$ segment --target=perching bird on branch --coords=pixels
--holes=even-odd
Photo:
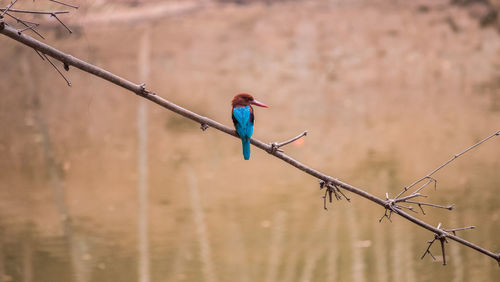
[[[243,152],[244,159],[247,160],[250,158],[250,139],[253,133],[254,121],[254,111],[251,104],[262,107],[268,108],[268,106],[256,100],[249,94],[242,93],[235,96],[232,101],[232,119],[237,133],[242,140]]]

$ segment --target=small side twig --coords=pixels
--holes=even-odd
[[[52,13],[51,16],[55,18],[65,29],[66,27],[66,29],[70,34],[73,33],[71,29],[59,19],[55,13]]]
[[[407,209],[411,211],[416,212],[412,206],[407,206],[401,205],[401,203],[416,204],[419,208],[423,215],[427,215],[426,214],[422,206],[452,210],[455,205],[441,205],[419,201],[411,200],[418,197],[428,197],[419,193],[430,184],[434,182],[434,188],[436,191],[437,185],[437,180],[432,177],[436,172],[443,168],[456,159],[462,155],[468,152],[490,139],[496,136],[500,135],[500,130],[497,130],[496,132],[479,141],[471,146],[467,148],[463,151],[457,154],[423,177],[417,180],[408,186],[405,186],[396,197],[391,199],[386,192],[386,199],[385,203],[386,207],[386,211],[379,221],[381,221],[384,217],[388,218],[387,213],[387,207],[390,206],[394,211],[403,209]],[[403,194],[409,190],[425,180],[428,180],[409,195],[403,197]]]
[[[76,9],[80,8],[78,7],[80,6],[77,6],[70,4],[60,1],[54,0],[48,0],[52,2],[53,2],[69,7]]]
[[[442,223],[439,223],[437,227],[438,230],[443,231],[440,234],[434,233],[434,238],[428,242],[429,245],[424,253],[421,257],[422,260],[428,253],[434,260],[436,259],[432,254],[430,250],[431,247],[433,243],[437,240],[439,240],[441,247],[442,257],[443,261],[443,265],[447,265],[445,247],[445,243],[448,243],[447,237],[450,236],[447,232],[452,232],[455,236],[457,231],[470,230],[476,228],[473,226],[471,226],[459,228],[447,229],[441,228]]]
[[[307,135],[307,131],[305,131],[303,132],[297,136],[286,141],[280,143],[274,142],[269,145],[271,145],[271,149],[270,152],[273,153],[278,152],[276,151],[282,152],[284,152],[283,151],[279,149],[279,148],[289,144]]]
[[[444,242],[448,243],[447,239],[446,238],[446,232],[444,232],[445,231],[439,227],[441,227],[441,223],[440,222],[436,228],[443,231],[443,233],[441,234],[434,233],[434,238],[426,243],[430,244],[429,245],[424,253],[421,257],[422,260],[428,253],[435,261],[436,259],[431,252],[430,249],[433,244],[436,240],[440,240],[441,249],[443,261],[443,265],[446,265],[446,256]]]
[[[496,132],[488,136],[467,148],[463,151],[459,153],[454,155],[448,160],[432,171],[423,177],[417,180],[408,186],[404,187],[403,191],[400,192],[396,198],[398,198],[404,193],[410,189],[414,186],[426,179],[429,179],[429,182],[422,187],[417,190],[417,192],[422,189],[428,184],[433,181],[435,182],[435,189],[436,187],[436,180],[431,177],[433,175],[440,170],[452,162],[456,159],[461,156],[482,144],[483,143],[496,136],[500,135],[500,130],[497,130]]]
[[[18,0],[13,0],[15,1],[11,1],[8,6],[4,9],[1,9],[2,11],[1,15],[0,13],[0,18],[4,18],[3,17],[11,8],[17,1]]]
[[[68,11],[44,11],[28,10],[14,9],[0,8],[0,11],[5,12],[6,10],[10,12],[18,13],[35,14],[49,15],[56,14],[65,14],[70,12]]]
[[[411,203],[416,204],[420,206],[425,205],[423,206],[428,206],[438,208],[450,210],[453,210],[454,205],[448,205],[446,206],[440,205],[429,203],[414,201],[404,201],[407,203]]]
[[[459,228],[449,229],[443,229],[443,231],[448,232],[452,232],[455,236],[456,234],[456,232],[459,231],[474,229],[476,227],[474,226],[470,226],[466,227]]]
[[[66,82],[68,86],[72,86],[71,82],[67,79],[64,75],[57,67],[49,58],[48,56],[43,53],[42,54],[42,55],[56,70],[62,77]]]
[[[45,59],[42,55],[38,50],[33,48],[33,49],[40,57],[44,62],[45,60]]]
[[[327,196],[329,201],[331,204],[334,195],[336,200],[341,200],[343,196],[349,203],[351,199],[347,197],[338,186],[331,182],[326,182],[320,179],[319,181],[320,189],[326,188],[325,193],[322,197],[324,200],[324,209],[327,210]]]
[[[23,20],[15,16],[10,14],[11,13],[6,13],[6,15],[16,20],[16,22],[20,23],[26,27],[30,26],[27,24],[39,25],[39,24],[32,22],[28,22],[30,21]],[[31,30],[41,38],[45,40],[45,39],[36,29],[32,28]]]
[[[437,239],[435,236],[435,238],[427,242],[429,244],[426,250],[422,256],[421,257],[422,260],[428,253],[433,259],[433,260],[437,260],[436,259],[432,253],[431,253],[430,249],[432,245],[435,241]]]
[[[392,223],[391,216],[393,212],[393,210],[388,208],[386,208],[385,211],[384,215],[379,219],[379,223],[382,222],[383,219],[386,218]]]

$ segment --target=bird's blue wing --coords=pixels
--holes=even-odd
[[[234,125],[235,123],[236,130],[242,141],[244,159],[247,160],[250,158],[250,138],[253,133],[253,114],[251,108],[248,106],[245,107],[233,108],[233,114],[232,114]]]
[[[245,106],[247,107],[234,108],[233,111],[233,116],[236,121],[237,121],[235,124],[236,130],[241,138],[249,138],[252,136],[253,132],[253,124],[251,118],[252,113],[249,106]]]

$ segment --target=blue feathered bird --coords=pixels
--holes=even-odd
[[[268,108],[268,106],[256,100],[249,94],[245,93],[242,93],[235,96],[232,101],[232,119],[237,133],[242,140],[243,154],[245,160],[249,160],[250,156],[250,139],[253,133],[254,121],[254,111],[251,105],[254,105],[266,108]]]

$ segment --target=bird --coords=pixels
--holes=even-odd
[[[242,139],[243,155],[245,160],[249,160],[250,156],[250,139],[253,133],[254,123],[254,111],[251,105],[254,105],[266,108],[270,108],[265,104],[258,101],[251,95],[246,93],[240,93],[235,96],[232,100],[232,119],[238,136]]]

